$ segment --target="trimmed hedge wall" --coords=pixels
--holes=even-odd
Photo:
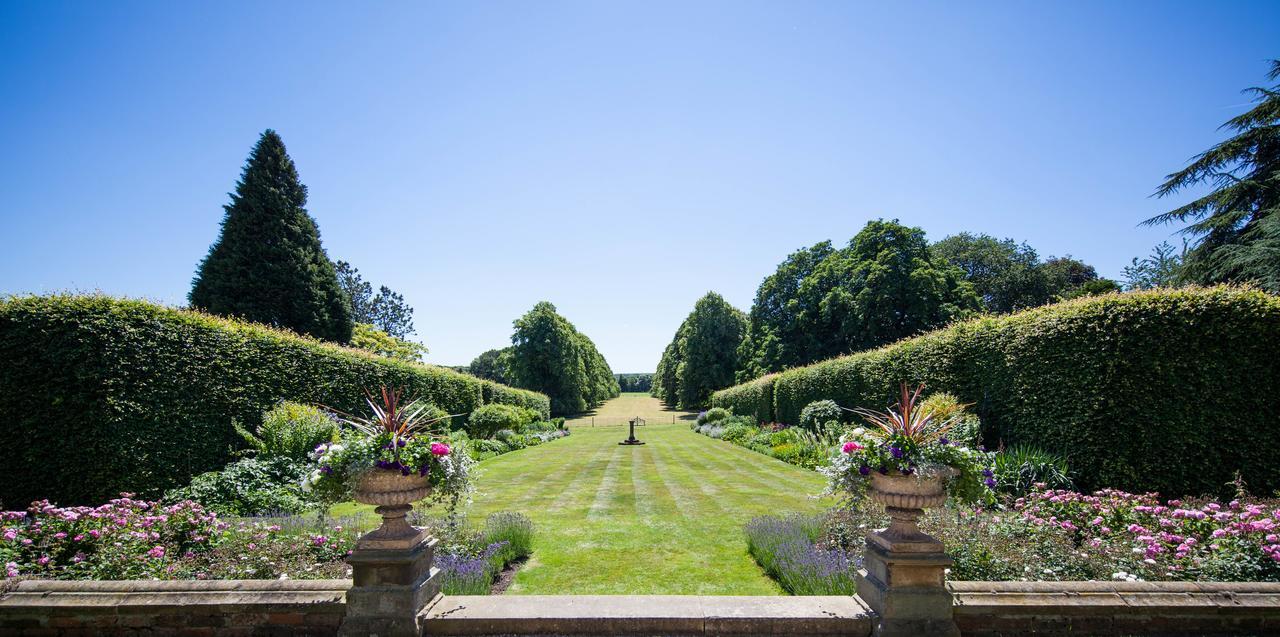
[[[7,508],[22,508],[35,499],[46,498],[61,504],[96,504],[127,490],[150,498],[202,472],[221,468],[243,444],[231,426],[232,418],[252,429],[259,424],[263,412],[282,399],[323,404],[354,413],[364,412],[363,389],[385,385],[400,387],[455,414],[468,414],[485,401],[529,407],[549,418],[547,396],[506,387],[438,367],[397,361],[262,326],[144,302],[99,296],[19,296],[0,301],[0,442],[5,458],[0,500]]]
[[[711,407],[721,407],[729,409],[739,415],[754,416],[758,422],[767,423],[777,422],[774,406],[774,387],[779,374],[775,373],[713,393],[710,403]]]
[[[1265,494],[1280,488],[1280,298],[1257,290],[1224,286],[1118,294],[1080,299],[1005,316],[981,318],[873,350],[786,371],[774,383],[775,416],[783,422],[797,423],[800,410],[815,399],[833,399],[843,406],[882,407],[891,403],[899,381],[927,382],[931,390],[953,392],[981,415],[987,441],[1033,444],[1067,457],[1082,489],[1113,487],[1134,491],[1156,490],[1167,496],[1221,493],[1238,471],[1254,493]],[[741,413],[759,413],[759,398],[741,386],[721,391],[712,401]]]

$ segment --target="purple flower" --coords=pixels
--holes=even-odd
[[[993,478],[994,474],[992,470],[988,468],[982,471],[982,475],[988,478]]]
[[[895,459],[899,459],[903,457],[903,450],[896,446],[890,446],[889,450],[891,454]]]
[[[990,488],[995,488],[996,484],[996,480],[993,478],[988,478],[983,482]]]
[[[863,464],[859,469],[860,475],[865,476],[869,475],[870,471],[870,466]]]
[[[945,446],[946,445],[950,445],[951,443],[949,439],[945,437],[941,437],[939,440],[939,443]]]

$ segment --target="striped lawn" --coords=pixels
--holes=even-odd
[[[628,394],[601,407],[600,414],[638,413],[651,422],[668,421],[641,428],[637,435],[648,443],[643,446],[618,446],[626,431],[620,427],[591,428],[583,418],[571,422],[572,436],[548,444],[503,455],[480,464],[477,492],[465,513],[478,523],[492,511],[519,511],[533,518],[537,529],[533,558],[518,573],[509,594],[698,594],[755,595],[782,594],[781,588],[764,575],[747,553],[742,526],[755,515],[818,511],[831,503],[816,497],[825,483],[820,475],[754,452],[691,432],[686,421],[670,424],[672,414],[646,395]]]

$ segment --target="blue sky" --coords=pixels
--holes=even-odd
[[[1262,83],[1267,58],[1280,57],[1280,3],[1073,2],[1069,3],[621,2],[341,3],[34,3],[9,0],[0,11],[0,293],[90,290],[183,304],[195,266],[215,239],[224,204],[250,148],[264,128],[279,130],[298,166],[330,257],[351,261],[370,279],[405,293],[434,363],[464,364],[481,351],[509,343],[512,320],[541,300],[550,300],[600,347],[615,371],[651,371],[678,324],[702,294],[714,289],[746,311],[760,281],[791,251],[827,239],[844,244],[867,220],[884,216],[923,227],[934,241],[963,229],[1027,241],[1044,256],[1073,254],[1115,278],[1129,260],[1169,237],[1175,228],[1139,228],[1138,222],[1177,203],[1148,198],[1163,176],[1223,137],[1217,126],[1247,106],[1240,89]]]

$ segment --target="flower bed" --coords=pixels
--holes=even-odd
[[[1090,495],[1038,486],[1031,494],[996,508],[953,506],[926,513],[920,527],[943,542],[955,562],[947,577],[963,581],[1075,581],[1079,580],[1168,581],[1280,581],[1280,501],[1235,499],[1229,502],[1171,500],[1162,503],[1155,494],[1134,494],[1108,489]],[[802,543],[808,537],[808,551],[815,554],[838,550],[853,564],[860,563],[867,531],[885,526],[888,520],[878,506],[833,510],[821,521],[761,517],[745,528],[753,555],[765,570],[790,591],[805,590],[807,594],[847,594],[841,582],[829,584],[808,575],[802,562],[788,563],[756,549],[759,537],[771,535]],[[816,584],[793,589],[788,582],[797,580]]]
[[[77,580],[154,579],[324,579],[349,577],[350,569],[344,561],[362,530],[345,521],[323,523],[298,517],[271,519],[224,519],[190,500],[168,505],[124,495],[98,507],[57,507],[45,501],[34,502],[26,511],[0,511],[0,579],[27,578]],[[438,556],[446,590],[458,590],[457,580],[465,580],[469,594],[485,594],[493,577],[507,565],[530,555],[533,526],[520,514],[504,513],[492,515],[481,532],[471,532],[460,524],[427,523],[443,544]],[[486,579],[483,591],[468,583],[476,578],[467,571],[480,554],[484,554]]]

